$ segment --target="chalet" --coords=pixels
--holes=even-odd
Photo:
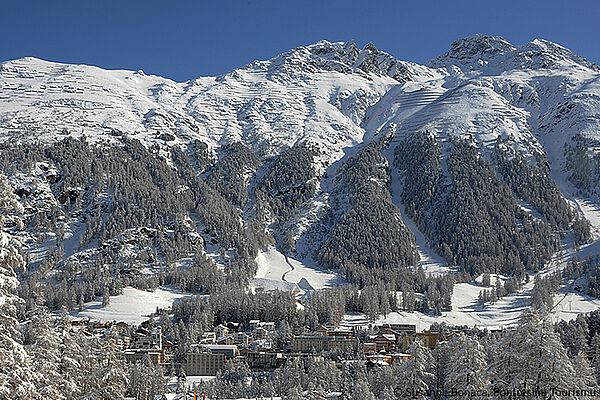
[[[162,330],[158,327],[150,331],[144,328],[139,328],[133,335],[133,339],[131,343],[131,347],[137,349],[161,349],[163,340],[162,339]]]
[[[233,337],[229,336],[224,336],[226,337],[221,337],[217,338],[216,343],[218,345],[232,345],[234,344],[234,340]]]
[[[363,344],[363,353],[366,354],[373,354],[377,353],[377,345],[373,342],[367,342]]]
[[[162,348],[164,358],[165,356],[165,361],[168,357],[170,360],[173,354],[173,343],[167,340],[162,343]]]
[[[215,335],[218,337],[222,337],[230,335],[229,334],[229,329],[225,326],[221,324],[220,324],[214,328]]]
[[[162,343],[162,349],[166,352],[172,352],[173,348],[173,343],[167,340]]]

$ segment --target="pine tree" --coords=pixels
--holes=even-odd
[[[584,352],[579,352],[573,361],[573,366],[577,374],[577,381],[576,386],[578,389],[585,390],[589,391],[598,389],[598,385],[596,381],[595,373],[591,366],[587,357]]]
[[[49,313],[43,306],[38,306],[33,310],[28,329],[28,334],[31,338],[32,342],[28,349],[28,353],[31,359],[31,367],[35,374],[35,383],[38,393],[45,398],[61,400],[70,398],[64,393],[72,394],[70,388],[76,386],[76,382],[67,381],[66,376],[61,373],[61,337],[64,333],[59,325],[55,326]]]
[[[108,288],[105,288],[103,295],[102,302],[102,307],[106,307],[110,305],[110,296]]]
[[[589,357],[593,368],[596,374],[596,380],[600,385],[600,333],[596,332],[592,338],[589,351]]]
[[[553,325],[542,317],[536,310],[530,309],[524,312],[517,330],[506,335],[500,345],[498,353],[494,357],[495,361],[490,367],[492,385],[503,390],[522,390],[523,388],[539,390],[566,390],[576,388],[578,383],[576,372],[558,335],[554,330]]]
[[[483,296],[483,292],[481,291],[479,291],[477,303],[480,307],[483,307],[485,304]]]
[[[401,364],[399,369],[398,384],[396,391],[401,398],[409,398],[425,400],[426,395],[434,381],[434,375],[430,370],[433,364],[433,359],[430,353],[429,349],[425,348],[417,339],[411,346],[409,350],[410,358]]]
[[[482,281],[483,286],[488,287],[490,286],[491,282],[490,274],[487,272],[483,274]]]
[[[355,380],[352,392],[351,400],[375,400],[375,397],[368,386],[367,381],[365,376],[358,376]]]
[[[14,271],[24,269],[24,261],[20,253],[20,242],[4,231],[6,221],[11,220],[21,221],[16,216],[22,209],[11,189],[5,176],[0,175],[0,361],[0,398],[15,399],[35,398],[35,388],[33,382],[33,375],[27,364],[27,354],[20,341],[20,334],[17,321],[15,317],[17,305],[23,301],[13,293],[18,283]],[[23,226],[17,223],[18,228]]]
[[[454,351],[450,356],[453,362],[449,364],[449,371],[446,378],[445,387],[446,391],[450,391],[451,395],[460,391],[473,394],[468,398],[487,398],[488,396],[483,394],[489,392],[490,385],[486,372],[487,365],[486,356],[483,346],[480,345],[476,337],[468,338],[463,333],[452,338],[452,347]],[[477,396],[478,392],[483,395]]]
[[[83,375],[82,380],[82,391],[87,397],[105,400],[119,399],[123,397],[128,385],[128,379],[125,371],[125,367],[120,353],[115,345],[113,333],[109,332],[108,336],[104,338],[90,337],[81,348],[84,355],[82,366]]]

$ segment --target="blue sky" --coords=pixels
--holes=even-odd
[[[181,81],[201,76],[222,74],[256,59],[268,59],[281,52],[322,39],[333,41],[355,40],[360,47],[371,41],[379,48],[401,59],[423,63],[447,50],[453,40],[476,33],[500,35],[517,46],[537,37],[557,42],[596,63],[600,63],[599,17],[600,1],[510,1],[506,2],[478,1],[356,1],[352,0],[298,1],[257,1],[251,0],[229,1],[125,0],[79,1],[15,1],[5,0],[0,6],[0,61],[29,56],[61,62],[93,64],[105,68],[143,69],[147,73],[160,75]]]

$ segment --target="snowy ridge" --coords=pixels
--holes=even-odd
[[[363,131],[359,126],[366,109],[378,100],[392,85],[429,70],[415,64],[401,62],[371,45],[360,51],[354,43],[331,43],[323,41],[311,46],[298,48],[267,61],[258,61],[218,77],[208,77],[180,83],[155,76],[147,76],[141,71],[110,71],[90,66],[61,64],[28,58],[5,62],[0,67],[0,137],[30,140],[34,137],[44,140],[56,140],[61,134],[77,136],[85,135],[90,141],[109,140],[115,136],[125,135],[139,139],[147,145],[183,145],[198,138],[213,147],[240,139],[262,154],[273,155],[283,146],[309,140],[320,144],[331,153],[324,156],[328,163],[340,155],[340,148],[362,142]]]

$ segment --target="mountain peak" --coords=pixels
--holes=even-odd
[[[372,52],[376,54],[379,52],[378,50],[372,42],[370,42],[365,46],[364,50],[367,50]]]
[[[336,71],[348,74],[373,74],[390,77],[402,83],[412,79],[413,69],[417,69],[416,64],[398,60],[389,54],[377,49],[373,43],[369,43],[361,51],[357,46],[354,40],[343,42],[330,42],[326,40],[322,40],[310,45],[301,46],[266,61],[257,61],[248,65],[245,69],[257,69],[266,71],[271,78],[278,80],[296,76],[299,77],[319,71]]]
[[[468,37],[456,40],[452,43],[451,48],[445,54],[430,61],[427,65],[435,67],[441,67],[453,64],[465,65],[470,64],[482,65],[486,64],[491,60],[508,52],[514,51],[515,47],[500,36],[492,36],[476,34]]]
[[[570,50],[556,43],[543,39],[536,39],[516,49],[515,54],[511,57],[516,68],[556,68],[562,65],[572,65],[574,64],[598,71],[599,67],[586,59],[576,54]]]

